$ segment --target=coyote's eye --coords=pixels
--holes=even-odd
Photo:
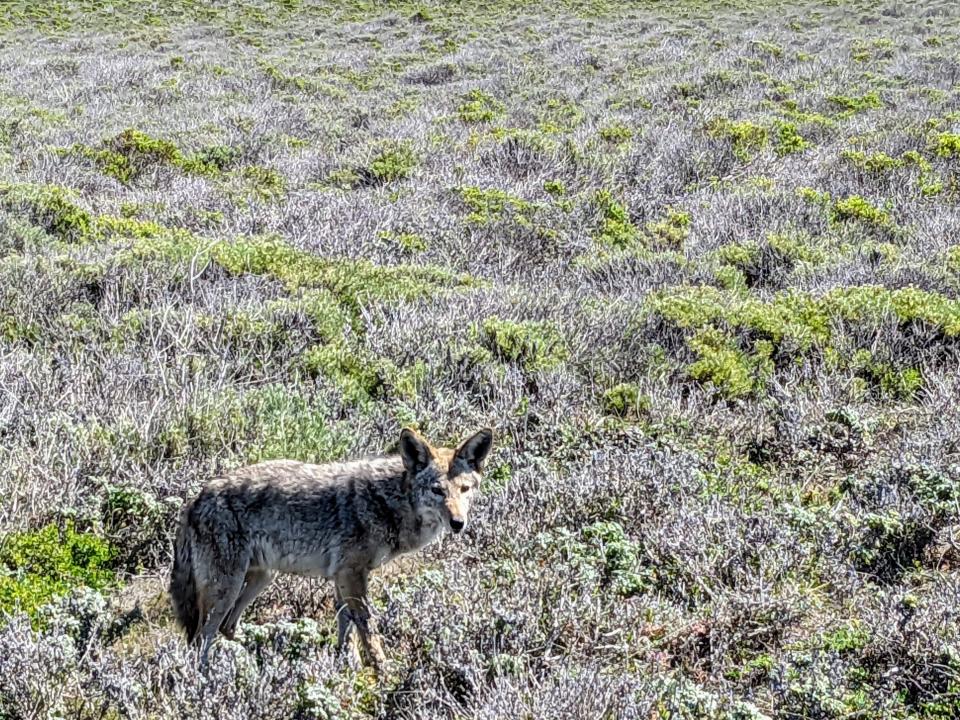
[[[460,487],[460,492],[464,494],[468,492],[472,489],[471,486],[465,485],[464,485]]]
[[[442,497],[446,494],[444,489],[442,485],[432,485],[429,489],[432,494]]]

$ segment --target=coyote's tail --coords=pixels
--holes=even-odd
[[[174,549],[174,562],[170,577],[169,590],[173,607],[177,620],[185,631],[188,642],[192,642],[199,629],[200,614],[197,599],[197,590],[192,561],[192,540],[193,532],[189,525],[188,518],[190,507],[188,504],[182,511]]]

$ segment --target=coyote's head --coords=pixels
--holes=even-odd
[[[466,524],[470,505],[481,478],[483,463],[492,445],[493,433],[489,428],[482,429],[463,441],[457,448],[434,448],[414,431],[405,427],[400,434],[399,450],[408,475],[414,505],[424,522],[438,521],[456,533],[460,532]]]

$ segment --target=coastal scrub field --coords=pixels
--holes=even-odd
[[[286,0],[133,2],[7,0],[0,5],[0,719],[26,718],[477,718],[720,718],[949,720],[960,716],[960,9],[953,0],[448,2]],[[375,574],[371,587],[391,666],[383,679],[336,653],[332,590],[326,581],[282,577],[249,609],[235,641],[220,640],[204,674],[174,624],[165,589],[179,507],[213,474],[271,457],[321,462],[392,451],[404,424],[445,445],[488,423],[498,436],[468,529]]]

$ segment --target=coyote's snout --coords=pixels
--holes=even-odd
[[[463,530],[493,436],[491,429],[482,429],[453,449],[432,447],[411,429],[401,431],[398,456],[319,465],[284,460],[270,461],[246,467],[210,481],[197,497],[182,509],[169,588],[176,615],[190,642],[200,642],[204,661],[218,630],[232,639],[244,609],[267,587],[277,572],[333,578],[338,622],[338,643],[342,648],[352,625],[357,627],[366,658],[377,667],[385,660],[379,637],[366,603],[368,572],[399,555],[419,549],[434,540],[446,527],[456,533]]]

